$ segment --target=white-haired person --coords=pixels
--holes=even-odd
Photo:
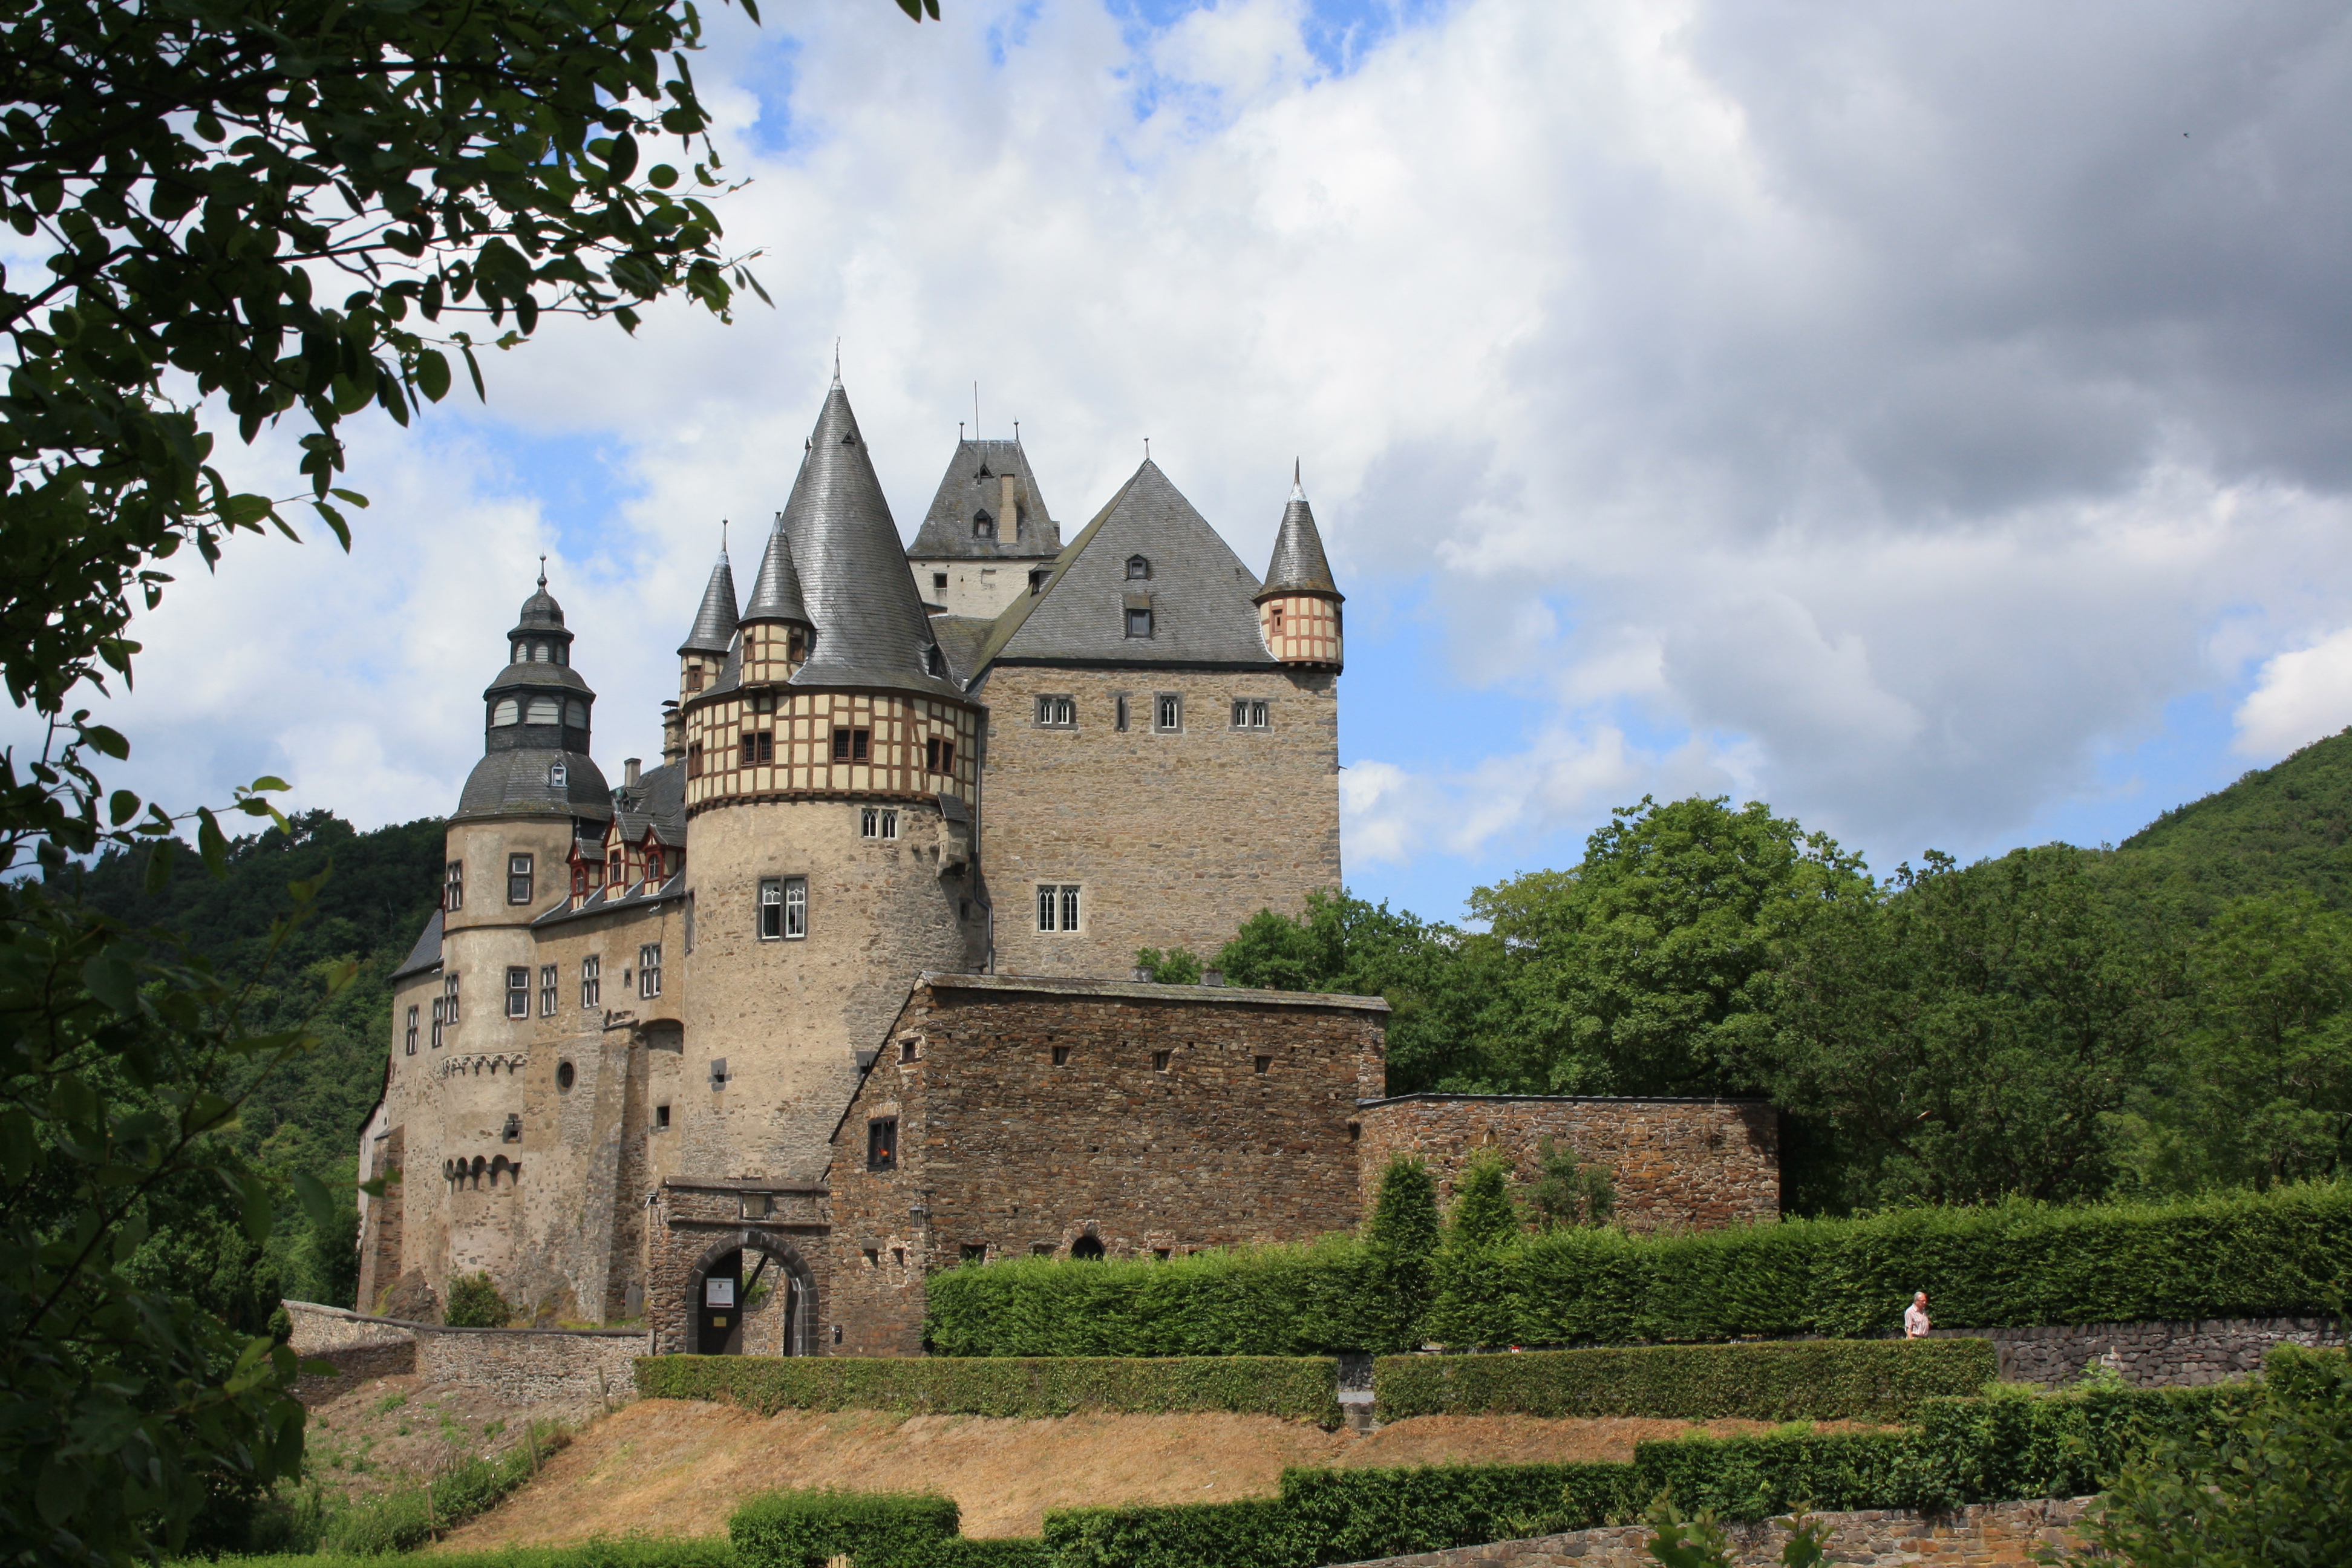
[[[1916,1293],[1911,1305],[1906,1310],[1903,1320],[1905,1335],[1908,1339],[1928,1338],[1932,1326],[1927,1310],[1928,1295],[1923,1290]]]

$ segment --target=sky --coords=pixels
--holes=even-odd
[[[1349,605],[1339,785],[1349,884],[1432,918],[1456,918],[1471,888],[1574,859],[1613,805],[1696,793],[1764,801],[1889,869],[1931,846],[1970,858],[2029,842],[2104,842],[2352,722],[2352,18],[2340,5],[1612,3],[953,0],[919,27],[886,0],[770,3],[760,26],[720,5],[696,68],[736,190],[719,211],[770,295],[724,325],[682,305],[656,308],[640,331],[556,320],[407,432],[356,421],[349,484],[371,497],[353,547],[240,539],[213,578],[192,570],[141,623],[136,689],[102,705],[135,747],[118,781],[184,807],[264,773],[363,826],[446,813],[480,747],[480,696],[542,554],[596,691],[599,762],[658,755],[657,714],[727,518],[745,583],[839,357],[901,531],[919,523],[962,422],[1024,439],[1053,515],[1074,532],[1150,452],[1245,560],[1265,561],[1297,459]],[[231,478],[280,494],[295,489],[290,427],[224,455]]]

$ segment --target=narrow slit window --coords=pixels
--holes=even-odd
[[[412,1056],[416,1054],[420,1030],[419,1026],[420,1010],[417,1005],[411,1005],[406,1008],[405,1020],[404,1054]]]
[[[1126,695],[1120,695],[1115,699],[1115,729],[1123,733],[1130,729],[1129,700]]]

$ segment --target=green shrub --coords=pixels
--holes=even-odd
[[[1043,1542],[1055,1568],[1306,1568],[1318,1562],[1314,1542],[1306,1537],[1286,1503],[1273,1499],[1215,1503],[1049,1510],[1045,1514]]]
[[[599,1538],[559,1546],[518,1548],[485,1552],[436,1552],[431,1559],[433,1568],[738,1568],[732,1545],[723,1538]],[[222,1560],[239,1568],[384,1568],[380,1560],[365,1555],[320,1553],[258,1555]]]
[[[1779,1421],[1796,1419],[1906,1419],[1925,1397],[1975,1394],[1997,1376],[1997,1357],[1991,1342],[1970,1338],[1916,1341],[1807,1341],[1748,1344],[1633,1347],[1484,1355],[1381,1357],[1375,1363],[1375,1388],[1383,1421],[1429,1415],[1520,1414],[1550,1417],[1641,1416],[1697,1420],[1734,1417]]]
[[[407,1486],[326,1516],[319,1544],[327,1555],[371,1556],[417,1550],[445,1531],[488,1510],[532,1477],[535,1469],[534,1448],[541,1458],[567,1446],[570,1436],[558,1426],[548,1424],[532,1427],[531,1440],[495,1458],[471,1458],[453,1466],[425,1486]]]
[[[443,1318],[445,1325],[459,1327],[497,1328],[507,1326],[515,1313],[486,1270],[455,1277],[449,1281]]]
[[[959,1536],[925,1546],[920,1561],[923,1568],[1048,1568],[1053,1561],[1042,1538],[996,1538],[976,1539]]]
[[[1892,1332],[1913,1290],[1928,1289],[1943,1328],[2326,1312],[2352,1292],[2352,1184],[2332,1184],[2171,1204],[1921,1209],[1853,1220],[1799,1220],[1675,1237],[1633,1237],[1611,1228],[1560,1228],[1492,1249],[1454,1289],[1465,1342],[1572,1345],[1805,1337],[1872,1338]],[[1380,1254],[1347,1237],[1311,1245],[1206,1253],[1162,1263],[1024,1260],[940,1274],[929,1281],[928,1334],[940,1352],[958,1356],[1302,1354],[1413,1349],[1424,1326],[1396,1308]]]
[[[1315,1561],[1344,1563],[1409,1554],[1599,1525],[1623,1515],[1632,1500],[1625,1489],[1626,1465],[1548,1464],[1287,1470],[1282,1478],[1282,1500],[1301,1535],[1318,1545]]]
[[[1895,1507],[1908,1495],[1914,1452],[1906,1433],[1824,1435],[1779,1435],[1727,1439],[1692,1438],[1637,1445],[1632,1492],[1641,1498],[1669,1495],[1677,1512],[1708,1512],[1726,1520],[1765,1520],[1805,1505],[1825,1511]]]
[[[1066,1415],[1081,1408],[1150,1414],[1204,1410],[1275,1415],[1337,1426],[1343,1417],[1336,1400],[1337,1363],[1329,1358],[908,1358],[669,1356],[640,1359],[635,1365],[636,1388],[646,1396],[728,1401],[766,1415],[786,1408],[825,1410],[862,1409],[1032,1417]]]
[[[740,1568],[821,1568],[829,1558],[847,1554],[858,1568],[921,1568],[929,1552],[957,1537],[960,1515],[953,1499],[928,1495],[814,1489],[780,1491],[755,1497],[740,1507],[729,1521],[729,1535]]]

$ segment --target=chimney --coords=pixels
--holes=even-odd
[[[641,759],[633,757],[625,760],[625,787],[635,789],[640,784]]]
[[[1013,542],[1019,538],[1019,482],[1015,474],[1009,470],[1001,477],[998,535],[1000,541]]]

